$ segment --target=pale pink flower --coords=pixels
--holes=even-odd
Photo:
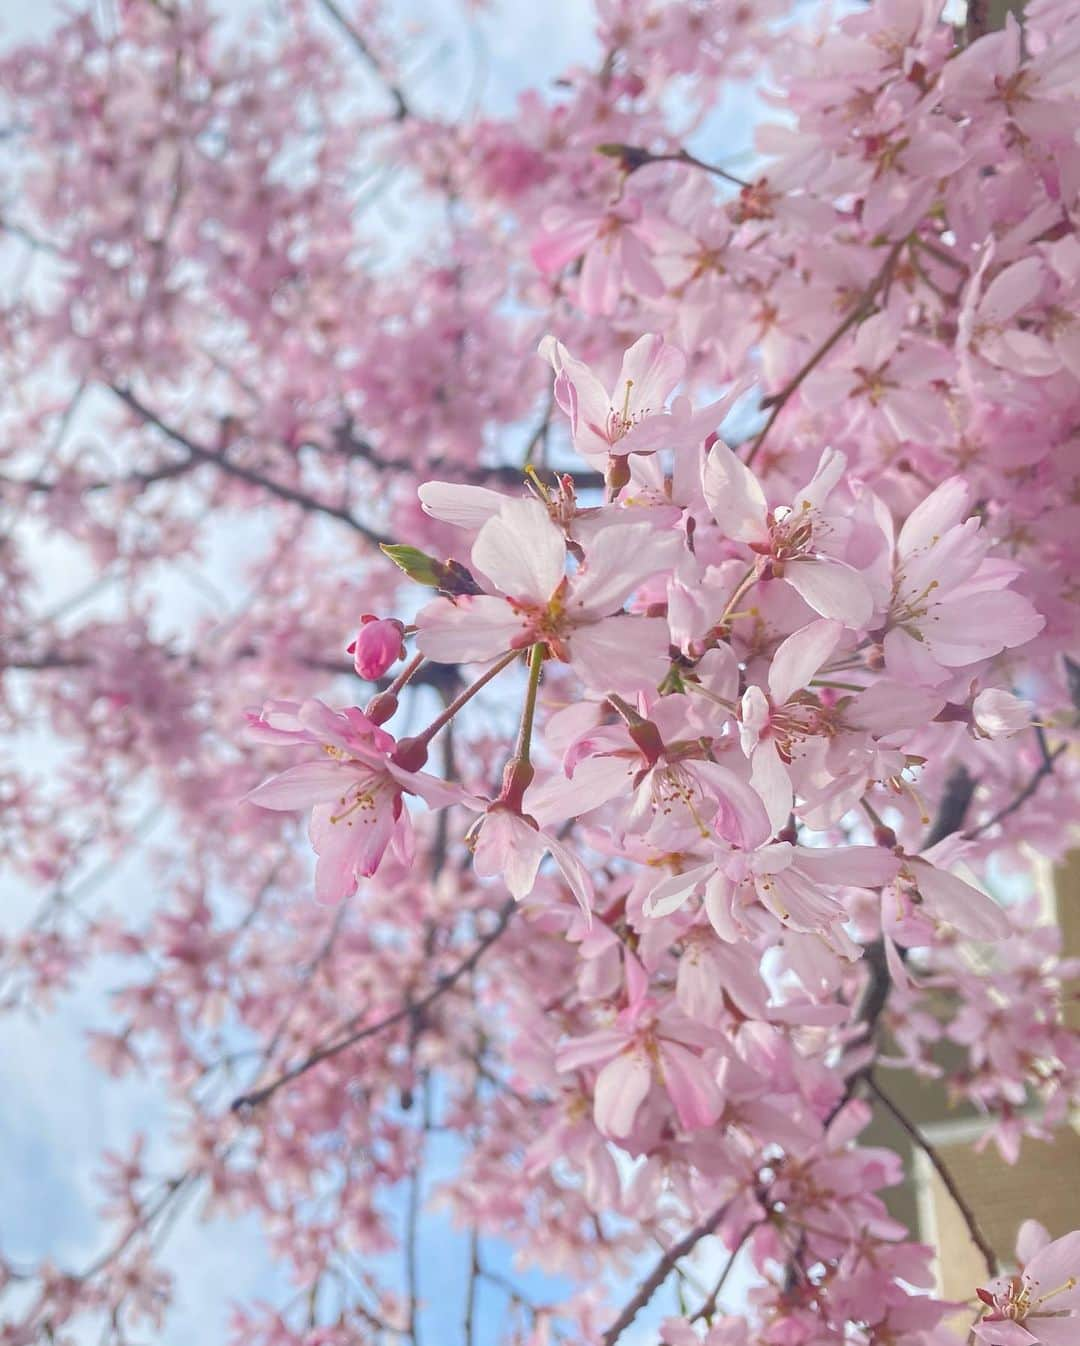
[[[679,417],[667,411],[666,402],[685,372],[685,356],[658,334],[648,334],[639,338],[623,355],[619,375],[610,394],[589,367],[571,355],[564,345],[548,335],[540,343],[539,352],[555,371],[554,395],[559,406],[569,416],[574,447],[585,459],[602,467],[611,455],[625,456],[632,453],[647,453],[682,442],[702,441],[716,424],[709,411],[699,414],[700,425],[689,413],[689,403],[679,398]]]
[[[557,1067],[560,1071],[577,1070],[587,1066],[601,1065],[593,1085],[594,1117],[598,1131],[619,1141],[632,1133],[640,1109],[657,1084],[661,1084],[669,1097],[682,1128],[695,1131],[711,1125],[721,1113],[722,1100],[713,1069],[698,1054],[709,1035],[682,1015],[674,1005],[660,1009],[647,992],[648,980],[633,955],[627,955],[628,1005],[617,1017],[615,1026],[569,1041],[558,1048]]]
[[[1016,1247],[1022,1268],[1012,1276],[999,1279],[977,1293],[987,1310],[974,1328],[974,1336],[986,1346],[1074,1346],[1080,1338],[1080,1230],[1053,1241],[1045,1229],[1034,1221],[1027,1221],[1021,1228]]]
[[[724,940],[736,944],[761,929],[753,914],[759,904],[783,926],[796,931],[826,933],[848,948],[836,927],[847,917],[843,904],[827,890],[844,886],[879,887],[894,880],[900,863],[889,851],[878,847],[845,847],[820,850],[774,841],[755,850],[716,850],[711,860],[660,881],[651,890],[645,904],[645,914],[660,918],[679,910],[690,898],[701,896],[704,910],[716,933]]]
[[[950,669],[964,667],[1030,641],[1045,623],[1027,599],[1006,587],[1022,568],[1014,563],[987,557],[989,541],[982,535],[979,518],[967,518],[972,488],[960,478],[955,476],[942,483],[908,516],[898,536],[883,646],[887,669],[893,677],[932,687],[946,681]]]
[[[844,630],[842,622],[823,618],[794,633],[781,643],[768,668],[768,695],[754,683],[743,694],[740,709],[740,735],[742,747],[752,763],[751,782],[767,807],[775,831],[784,828],[793,805],[794,792],[788,766],[807,738],[832,731],[832,717],[804,688],[831,656]]]
[[[939,347],[915,339],[902,340],[903,328],[890,313],[880,311],[859,324],[850,348],[826,367],[815,371],[806,381],[802,395],[808,407],[822,411],[851,404],[856,418],[899,440],[933,440],[951,430],[945,400],[933,384],[948,372]]]
[[[762,578],[780,579],[789,584],[815,612],[858,629],[870,620],[874,605],[870,589],[862,576],[832,553],[845,545],[848,529],[843,521],[829,510],[829,497],[845,472],[845,455],[826,449],[810,482],[795,494],[793,505],[769,509],[765,492],[754,474],[726,445],[717,442],[710,451],[703,473],[703,491],[714,519],[725,536],[744,543],[759,557],[758,568]]]
[[[663,676],[668,664],[668,629],[663,619],[623,613],[622,604],[648,577],[673,566],[681,545],[676,533],[655,531],[648,523],[614,525],[593,535],[584,562],[570,577],[566,573],[567,539],[538,500],[509,501],[480,530],[471,552],[473,566],[498,593],[438,599],[421,609],[416,618],[418,650],[436,661],[452,663],[492,659],[506,652],[542,642],[553,657],[572,664],[584,680],[596,689],[632,692],[655,685]]]
[[[469,834],[468,841],[473,853],[475,872],[482,878],[501,878],[513,896],[521,902],[533,891],[544,855],[550,855],[566,881],[587,919],[591,919],[593,886],[585,866],[571,850],[555,837],[539,828],[532,820],[502,804],[492,804]]]
[[[393,762],[394,739],[355,708],[336,712],[317,699],[304,702],[269,701],[260,712],[249,712],[249,736],[259,741],[321,748],[325,756],[289,768],[252,789],[244,798],[266,809],[283,810],[312,807],[309,836],[318,857],[314,890],[319,901],[336,902],[354,891],[360,877],[373,876],[391,844],[403,860],[410,858],[414,833],[404,794],[418,795],[434,808],[466,801],[464,790],[421,771],[407,771]]]
[[[651,245],[660,223],[646,213],[639,199],[625,194],[620,201],[603,210],[556,206],[546,211],[542,221],[544,232],[535,239],[530,250],[534,262],[543,273],[551,276],[584,253],[579,290],[581,307],[588,313],[605,314],[613,311],[625,287],[651,299],[663,296],[664,284],[651,258]]]
[[[992,739],[1006,738],[1031,727],[1034,710],[1033,703],[1004,690],[996,688],[987,688],[977,694],[972,704],[975,731],[980,736]]]
[[[620,829],[669,849],[716,837],[750,850],[764,841],[771,832],[767,811],[753,787],[736,768],[710,758],[700,740],[694,742],[684,696],[661,697],[651,711],[654,718],[636,725],[632,735],[625,725],[603,726],[575,740],[564,757],[568,778],[556,778],[536,788],[527,797],[529,809],[548,822],[585,814],[613,800],[621,799]],[[746,771],[741,758],[735,765]]]

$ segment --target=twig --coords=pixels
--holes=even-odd
[[[721,167],[702,160],[683,148],[673,152],[655,153],[643,147],[619,144],[609,144],[601,148],[602,153],[621,160],[628,174],[646,166],[657,163],[674,162],[698,168],[743,189],[749,189],[753,184]]]
[[[602,1346],[614,1346],[622,1334],[665,1281],[678,1262],[695,1248],[701,1240],[714,1232],[726,1214],[729,1202],[724,1204],[691,1230],[662,1256],[634,1296],[627,1304],[602,1339]]]
[[[711,1323],[712,1318],[716,1311],[719,1297],[732,1271],[739,1254],[753,1233],[764,1221],[758,1220],[747,1226],[730,1255],[712,1291],[691,1319],[691,1323],[706,1319]]]
[[[926,1139],[918,1128],[881,1088],[871,1073],[865,1077],[867,1087],[893,1117],[917,1147],[923,1151],[951,1197],[963,1219],[971,1239],[983,1258],[990,1276],[995,1278],[1000,1271],[996,1254],[979,1227],[975,1214],[960,1192],[949,1170],[932,1144]]]
[[[771,408],[770,414],[763,428],[753,440],[745,461],[748,466],[752,463],[765,439],[792,395],[849,330],[869,314],[878,295],[890,278],[900,252],[905,243],[902,239],[891,247],[884,263],[851,310],[780,391],[762,401],[762,409]]]
[[[247,1112],[264,1103],[280,1089],[319,1064],[358,1043],[423,1012],[478,964],[484,953],[502,936],[517,904],[510,898],[500,910],[496,924],[464,960],[443,977],[439,978],[431,989],[418,1000],[408,1002],[380,1020],[348,1033],[343,1037],[333,1039],[316,1048],[302,1061],[266,1085],[234,1099],[230,1109],[235,1112]]]
[[[406,1219],[405,1254],[405,1278],[407,1294],[407,1313],[408,1337],[413,1346],[421,1346],[420,1328],[418,1311],[419,1291],[418,1237],[422,1195],[423,1169],[423,1151],[427,1133],[431,1125],[431,1096],[430,1075],[425,1071],[422,1081],[422,1102],[423,1124],[419,1142],[420,1149],[411,1167],[409,1178]]]
[[[317,0],[324,11],[339,25],[349,38],[354,48],[379,78],[395,105],[394,119],[401,122],[411,115],[411,110],[401,87],[390,78],[382,61],[342,11],[334,0]]]
[[[960,835],[966,840],[972,840],[1010,816],[1021,808],[1038,790],[1043,780],[1053,773],[1056,760],[1065,753],[1069,744],[1063,743],[1051,751],[1046,746],[1043,737],[1043,760],[1026,784],[1010,802],[981,823],[968,829]],[[1036,730],[1042,735],[1042,729]]]
[[[127,388],[111,384],[109,388],[119,400],[140,418],[187,452],[193,460],[212,465],[223,472],[264,490],[309,512],[321,514],[337,519],[349,526],[370,542],[376,545],[392,541],[356,519],[347,509],[326,503],[295,488],[266,477],[254,470],[232,462],[221,453],[212,451],[196,443],[187,436],[164,421]]]

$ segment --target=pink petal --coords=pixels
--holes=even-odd
[[[624,354],[612,402],[621,410],[628,383],[630,385],[628,409],[632,415],[660,411],[685,372],[686,360],[681,351],[665,342],[662,335],[648,334],[638,339]]]
[[[810,607],[824,617],[836,619],[849,627],[857,629],[866,626],[872,616],[874,604],[870,589],[863,577],[851,567],[841,562],[823,559],[803,559],[790,562],[785,566],[784,577]]]
[[[617,1139],[627,1136],[632,1129],[639,1109],[649,1092],[652,1072],[648,1057],[640,1048],[634,1048],[619,1055],[602,1068],[597,1077],[594,1088],[594,1117],[597,1128],[603,1133]]]
[[[826,848],[797,847],[795,864],[818,882],[838,886],[877,887],[892,882],[896,877],[902,861],[891,852],[881,847],[867,846],[843,846]]]
[[[948,530],[962,522],[970,512],[971,487],[962,477],[953,476],[942,483],[910,513],[900,532],[897,544],[898,552],[903,558],[915,550],[931,546]]]
[[[622,614],[610,617],[575,629],[568,643],[571,662],[587,685],[597,691],[633,694],[641,690],[654,690],[669,668],[669,632],[665,619]]]
[[[566,547],[564,536],[552,521],[545,506],[537,500],[511,500],[504,503],[501,512],[483,525],[473,546],[471,555],[474,565],[503,593],[514,599],[525,599],[545,605],[564,576]]]
[[[677,1112],[681,1125],[690,1131],[709,1126],[716,1120],[722,1108],[722,1099],[717,1085],[707,1065],[689,1049],[662,1037],[658,1043],[660,1064],[665,1086]]]
[[[1005,914],[992,898],[955,876],[921,859],[910,856],[906,862],[915,878],[927,909],[934,916],[949,923],[962,933],[974,939],[993,941],[1005,939],[1010,935],[1012,928]]]
[[[244,797],[247,801],[271,810],[292,810],[338,799],[355,780],[355,775],[340,762],[331,760],[316,760],[289,768],[256,787]]]
[[[775,704],[784,705],[795,692],[804,688],[832,654],[844,629],[840,621],[826,619],[812,623],[785,639],[776,651],[770,666],[768,678],[771,696]]]
[[[453,663],[492,659],[527,642],[528,622],[503,599],[484,595],[467,595],[454,600],[440,598],[422,608],[416,618],[417,631],[416,644],[419,651],[436,662]]]
[[[508,496],[481,486],[435,481],[422,483],[418,489],[418,495],[426,514],[455,526],[478,530],[491,518],[495,516],[508,501]]]
[[[718,442],[710,451],[704,468],[702,486],[705,497],[714,518],[724,534],[733,539],[748,542],[765,542],[769,536],[766,525],[767,502],[763,491],[752,471],[723,443]]]

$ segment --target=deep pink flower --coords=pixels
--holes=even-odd
[[[348,652],[354,654],[354,665],[358,675],[367,680],[374,680],[382,676],[392,664],[400,658],[402,653],[404,628],[401,622],[391,618],[379,619],[369,613],[361,618],[361,626],[356,640],[348,646]]]

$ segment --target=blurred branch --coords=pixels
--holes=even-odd
[[[975,1214],[960,1192],[948,1168],[935,1148],[923,1135],[917,1126],[881,1088],[871,1073],[865,1076],[867,1087],[901,1127],[916,1146],[923,1151],[951,1197],[964,1221],[970,1237],[982,1256],[989,1275],[995,1278],[999,1273],[998,1257],[979,1227]]]
[[[511,898],[500,909],[496,925],[454,969],[436,981],[435,985],[419,1000],[407,1002],[382,1019],[327,1042],[313,1050],[305,1059],[268,1084],[234,1099],[230,1109],[239,1112],[248,1112],[266,1101],[281,1088],[324,1061],[368,1038],[422,1013],[476,966],[485,953],[503,935],[517,903]]]
[[[320,6],[348,36],[352,46],[377,76],[394,103],[394,119],[400,123],[411,115],[411,109],[402,89],[389,75],[383,61],[373,50],[353,23],[348,19],[335,0],[316,0]]]
[[[205,448],[163,420],[127,388],[110,384],[110,389],[118,399],[143,421],[154,428],[186,452],[192,460],[214,466],[220,471],[259,488],[310,513],[324,515],[343,522],[374,545],[391,542],[390,538],[365,525],[346,509],[319,500],[298,489],[264,476],[255,470],[233,462],[220,453]]]
[[[643,1282],[634,1296],[627,1304],[602,1339],[602,1346],[614,1346],[639,1313],[649,1302],[681,1259],[693,1251],[701,1240],[714,1233],[726,1214],[730,1203],[726,1202],[692,1229],[663,1255]]]

